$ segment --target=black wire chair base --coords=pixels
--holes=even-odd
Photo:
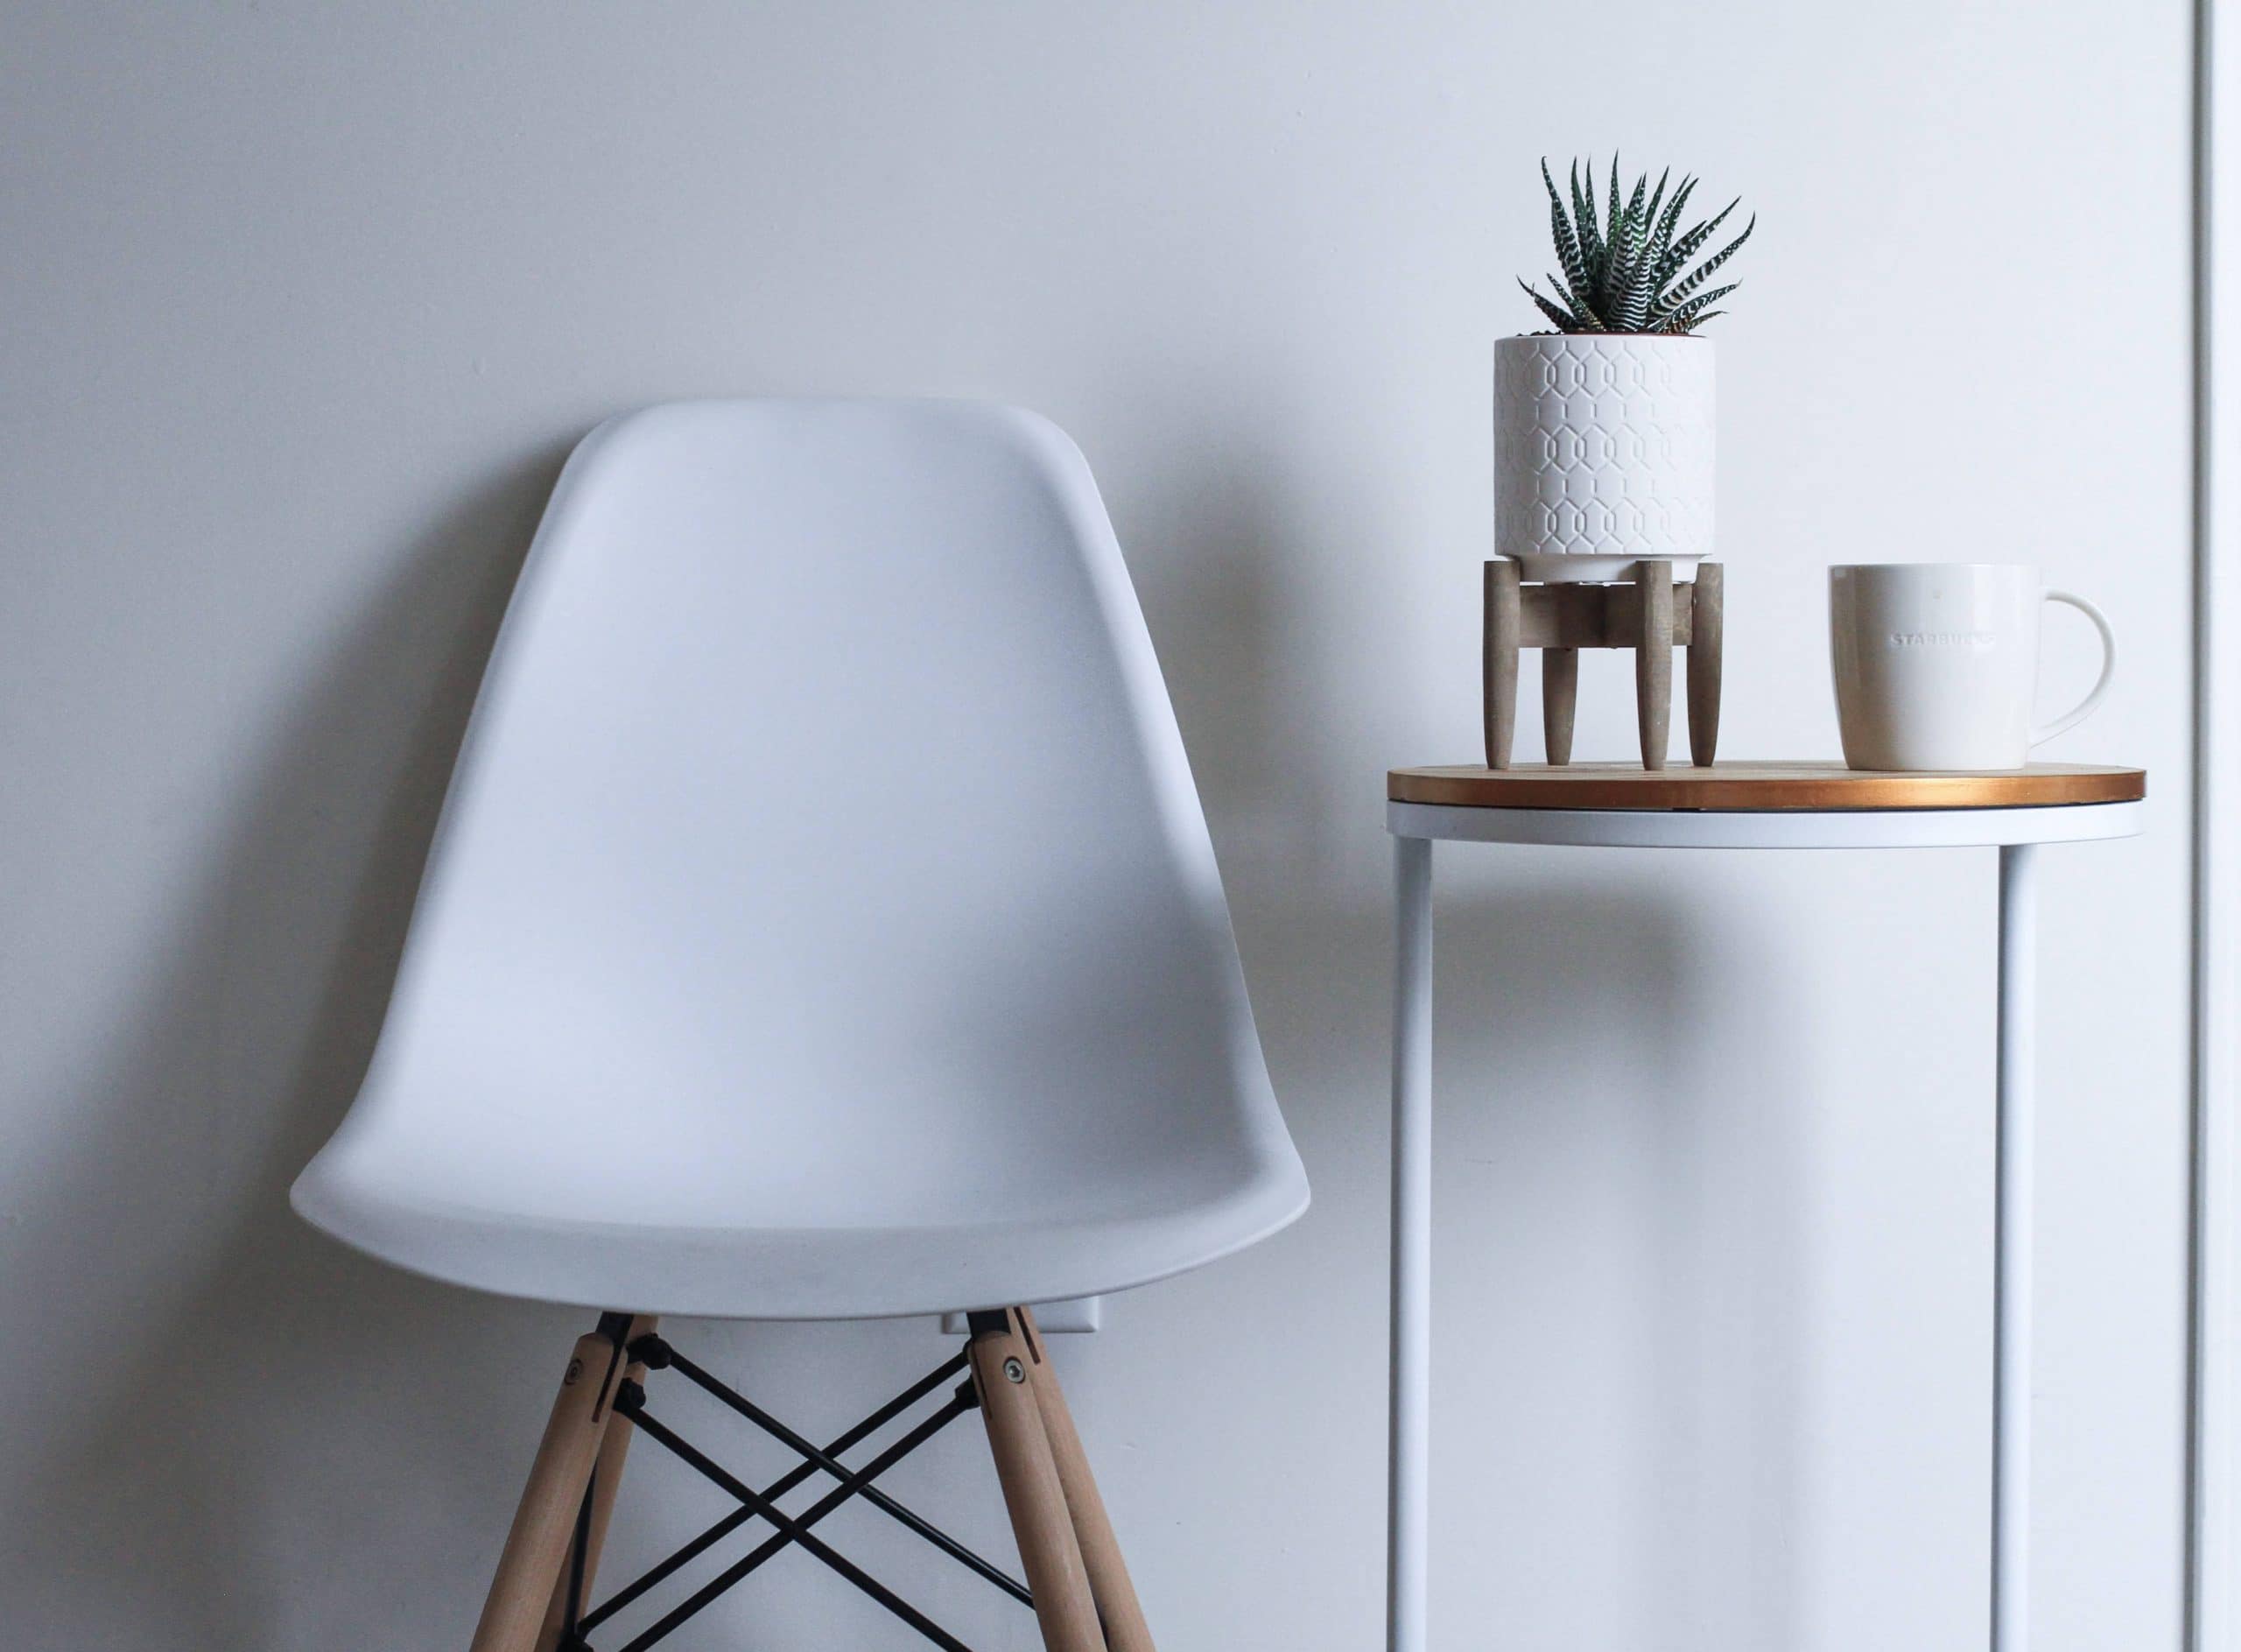
[[[759,1518],[772,1534],[619,1648],[619,1652],[645,1652],[790,1546],[815,1557],[946,1652],[973,1652],[971,1648],[816,1535],[812,1529],[851,1500],[861,1499],[1023,1605],[1033,1606],[1024,1585],[895,1499],[874,1482],[979,1403],[962,1351],[820,1448],[678,1352],[658,1335],[646,1335],[628,1343],[626,1359],[650,1372],[673,1370],[793,1452],[802,1461],[764,1487],[750,1487],[650,1412],[644,1386],[626,1377],[616,1388],[613,1409],[644,1435],[737,1500],[740,1506],[594,1607],[583,1599],[597,1475],[584,1493],[570,1550],[560,1652],[593,1652],[588,1636],[733,1533]],[[859,1468],[848,1467],[839,1457],[962,1376],[946,1399]],[[776,1501],[819,1473],[836,1481],[833,1489],[797,1515],[785,1514]]]

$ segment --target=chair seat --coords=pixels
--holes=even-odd
[[[1016,1180],[990,1193],[985,1223],[896,1220],[877,1227],[809,1220],[762,1224],[720,1220],[720,1192],[682,1155],[618,1172],[582,1213],[475,1202],[432,1202],[426,1165],[383,1164],[377,1142],[362,1155],[342,1140],[297,1183],[294,1208],[320,1228],[391,1264],[454,1284],[516,1297],[628,1311],[732,1318],[836,1319],[924,1314],[1100,1295],[1170,1276],[1244,1248],[1294,1220],[1307,1204],[1303,1182],[1278,1154],[1256,1166],[1148,1163],[1117,1196],[1109,1170],[1100,1170],[1095,1201],[1071,1196],[1063,1177],[1023,1201]],[[502,1194],[505,1184],[485,1169],[460,1191]],[[742,1188],[730,1200],[743,1212],[764,1203]],[[890,1189],[876,1203],[907,1213]]]

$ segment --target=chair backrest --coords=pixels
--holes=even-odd
[[[830,1228],[957,1225],[1037,1212],[1085,1220],[1142,1219],[1145,1201],[1304,1203],[1304,1183],[1268,1090],[1204,819],[1126,568],[1085,461],[1057,428],[1017,409],[954,403],[769,400],[671,404],[611,421],[584,440],[564,470],[503,625],[453,777],[376,1062],[338,1142],[383,1161],[397,1199],[424,1209],[502,1208],[514,1219]]]

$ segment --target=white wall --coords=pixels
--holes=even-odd
[[[16,1647],[409,1648],[463,1643],[573,1315],[432,1288],[353,1258],[289,1218],[285,1185],[344,1107],[374,1030],[450,753],[509,577],[566,446],[611,411],[682,394],[847,390],[993,396],[1039,406],[1077,434],[1107,490],[1208,800],[1273,1067],[1319,1197],[1305,1223],[1242,1261],[1114,1304],[1106,1333],[1063,1354],[1152,1613],[1177,1648],[1363,1648],[1380,1621],[1386,916],[1380,769],[1473,752],[1476,566],[1488,539],[1488,341],[1532,321],[1510,278],[1547,262],[1535,158],[1596,149],[1695,167],[1763,214],[1721,342],[1731,756],[1831,755],[1820,590],[1830,560],[2026,557],[2109,608],[2125,651],[2111,706],[2049,755],[2143,762],[2154,771],[2146,837],[2050,854],[2045,924],[2037,1644],[2048,1652],[2177,1645],[2184,1364],[2187,21],[2182,4],[1555,5],[14,4],[0,22],[0,1324],[11,1380],[0,1438],[0,1595]],[[1435,1635],[1441,1645],[1843,1652],[1980,1644],[1986,1515],[1992,866],[1982,853],[1783,859],[1486,849],[1444,854]],[[683,1332],[806,1424],[833,1427],[942,1352],[923,1325]],[[725,1608],[757,1645],[903,1647],[903,1631],[796,1558]],[[982,1450],[960,1430],[896,1484],[996,1547],[1001,1524]],[[930,1555],[901,1553],[897,1576],[979,1646],[1028,1647],[1027,1620]],[[720,1508],[649,1456],[615,1544],[618,1570]],[[1590,665],[1580,753],[1626,754],[1626,673]],[[2090,669],[2083,627],[2060,630],[2050,697]],[[835,1541],[887,1555],[875,1516],[848,1517]]]

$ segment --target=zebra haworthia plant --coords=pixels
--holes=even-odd
[[[1689,266],[1736,207],[1734,200],[1711,219],[1681,230],[1681,216],[1698,179],[1686,176],[1668,199],[1668,167],[1652,189],[1645,172],[1623,203],[1616,156],[1612,157],[1606,200],[1598,209],[1591,159],[1584,183],[1578,161],[1570,169],[1569,209],[1543,158],[1541,168],[1550,201],[1552,235],[1561,271],[1547,277],[1554,296],[1547,296],[1521,278],[1520,284],[1557,331],[1567,334],[1688,334],[1720,313],[1711,306],[1740,285],[1734,282],[1705,291],[1705,283],[1749,239],[1756,216],[1735,239],[1689,271]]]

